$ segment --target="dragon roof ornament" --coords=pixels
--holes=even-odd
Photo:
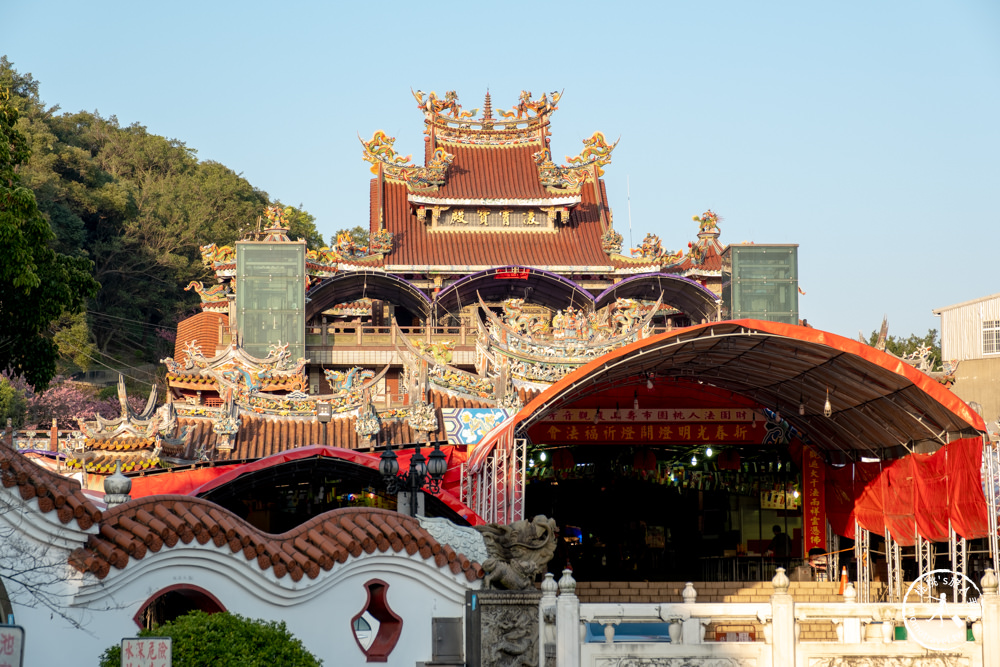
[[[651,233],[647,233],[642,242],[640,247],[631,249],[632,256],[646,261],[654,261],[665,265],[677,263],[683,259],[683,252],[679,251],[675,253],[670,251],[664,251],[662,245],[660,238],[655,234]]]
[[[530,91],[521,91],[517,104],[509,111],[497,109],[500,118],[494,118],[490,93],[486,93],[481,118],[475,118],[480,109],[464,111],[458,101],[458,94],[454,91],[448,91],[442,101],[433,91],[429,94],[419,91],[411,91],[425,117],[425,133],[435,137],[435,143],[439,143],[490,147],[513,146],[534,143],[543,143],[548,133],[549,116],[558,108],[556,104],[562,96],[561,92],[544,93],[536,101]]]
[[[496,388],[496,379],[492,376],[481,375],[450,366],[455,342],[432,343],[428,344],[410,341],[398,328],[398,324],[394,321],[393,326],[396,330],[396,339],[402,341],[405,349],[396,348],[404,362],[404,373],[408,380],[404,384],[407,388],[407,392],[417,396],[423,395],[425,387],[419,386],[421,376],[437,390],[453,396],[487,402],[497,401]],[[426,374],[421,374],[420,367],[426,367]]]
[[[119,376],[118,393],[120,416],[115,419],[106,419],[97,414],[93,422],[79,421],[80,427],[86,438],[83,448],[75,447],[62,447],[60,451],[67,456],[67,464],[72,468],[84,468],[90,472],[109,475],[119,465],[126,470],[145,469],[159,464],[159,457],[163,444],[178,445],[182,443],[187,433],[187,428],[179,428],[172,403],[168,402],[163,406],[156,408],[156,386],[151,387],[150,394],[142,410],[136,411],[129,404],[123,376]]]
[[[489,348],[493,356],[489,365],[506,365],[512,380],[552,384],[581,365],[611,351],[648,335],[651,321],[662,305],[662,295],[653,306],[630,299],[619,299],[607,309],[599,313],[589,313],[571,308],[558,311],[553,315],[550,327],[542,327],[521,317],[518,300],[504,302],[505,317],[492,313],[480,297],[481,312],[486,312],[489,322],[479,326],[481,340],[477,340],[477,347]],[[487,368],[487,374],[495,369]]]
[[[193,289],[199,296],[201,300],[201,307],[204,311],[224,313],[228,313],[228,297],[231,293],[229,281],[220,284],[208,286],[207,289],[201,281],[191,281],[185,289],[185,291],[189,291]]]
[[[533,154],[542,185],[549,188],[568,189],[577,189],[585,182],[604,175],[603,167],[610,163],[612,153],[620,139],[609,145],[602,132],[596,132],[588,139],[583,140],[584,150],[576,157],[566,157],[568,165],[558,166],[553,163],[550,151],[547,147]]]
[[[389,137],[383,130],[377,130],[369,141],[359,138],[363,147],[363,159],[373,165],[371,169],[372,173],[378,175],[380,168],[387,180],[406,184],[409,190],[422,191],[435,189],[444,183],[448,168],[455,157],[439,147],[434,151],[427,165],[423,167],[410,163],[412,156],[399,157],[393,148],[395,137]]]

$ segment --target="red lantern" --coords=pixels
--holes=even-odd
[[[560,476],[564,478],[568,476],[570,472],[575,468],[575,463],[571,452],[567,449],[557,449],[552,456],[552,467]]]

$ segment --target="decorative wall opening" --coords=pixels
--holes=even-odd
[[[352,631],[359,648],[365,655],[368,662],[387,662],[389,655],[395,647],[402,631],[403,621],[389,606],[387,598],[388,583],[374,579],[366,583],[367,599],[366,606],[352,618]]]

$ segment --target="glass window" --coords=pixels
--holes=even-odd
[[[992,321],[983,321],[982,325],[983,339],[983,355],[996,354],[1000,354],[1000,320],[994,320]]]

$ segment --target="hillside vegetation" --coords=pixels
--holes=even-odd
[[[141,124],[122,126],[114,116],[105,117],[96,112],[62,112],[58,106],[46,106],[39,94],[39,81],[17,71],[4,55],[0,60],[0,104],[12,121],[2,143],[11,150],[0,152],[0,167],[10,170],[10,188],[28,208],[12,212],[1,206],[0,242],[11,235],[38,236],[45,252],[62,274],[38,264],[39,283],[52,283],[48,292],[38,284],[25,289],[23,271],[0,276],[3,295],[20,294],[43,310],[35,315],[42,327],[11,325],[0,331],[0,365],[26,377],[32,385],[44,387],[56,372],[66,374],[89,368],[120,368],[136,380],[149,383],[153,376],[134,368],[172,353],[173,332],[179,319],[197,311],[198,296],[183,289],[192,281],[214,282],[214,277],[201,262],[199,247],[209,243],[232,244],[254,225],[267,205],[280,204],[228,167],[213,161],[198,161],[196,151],[181,141],[152,134]],[[305,238],[310,249],[324,246],[310,213],[294,207],[288,211],[292,238]],[[13,257],[19,250],[4,241],[0,246],[4,266],[32,266],[31,257]],[[3,356],[5,349],[19,346],[30,351],[14,360]],[[35,210],[24,199],[29,190],[34,196]],[[0,303],[0,310],[8,317],[8,303]]]

